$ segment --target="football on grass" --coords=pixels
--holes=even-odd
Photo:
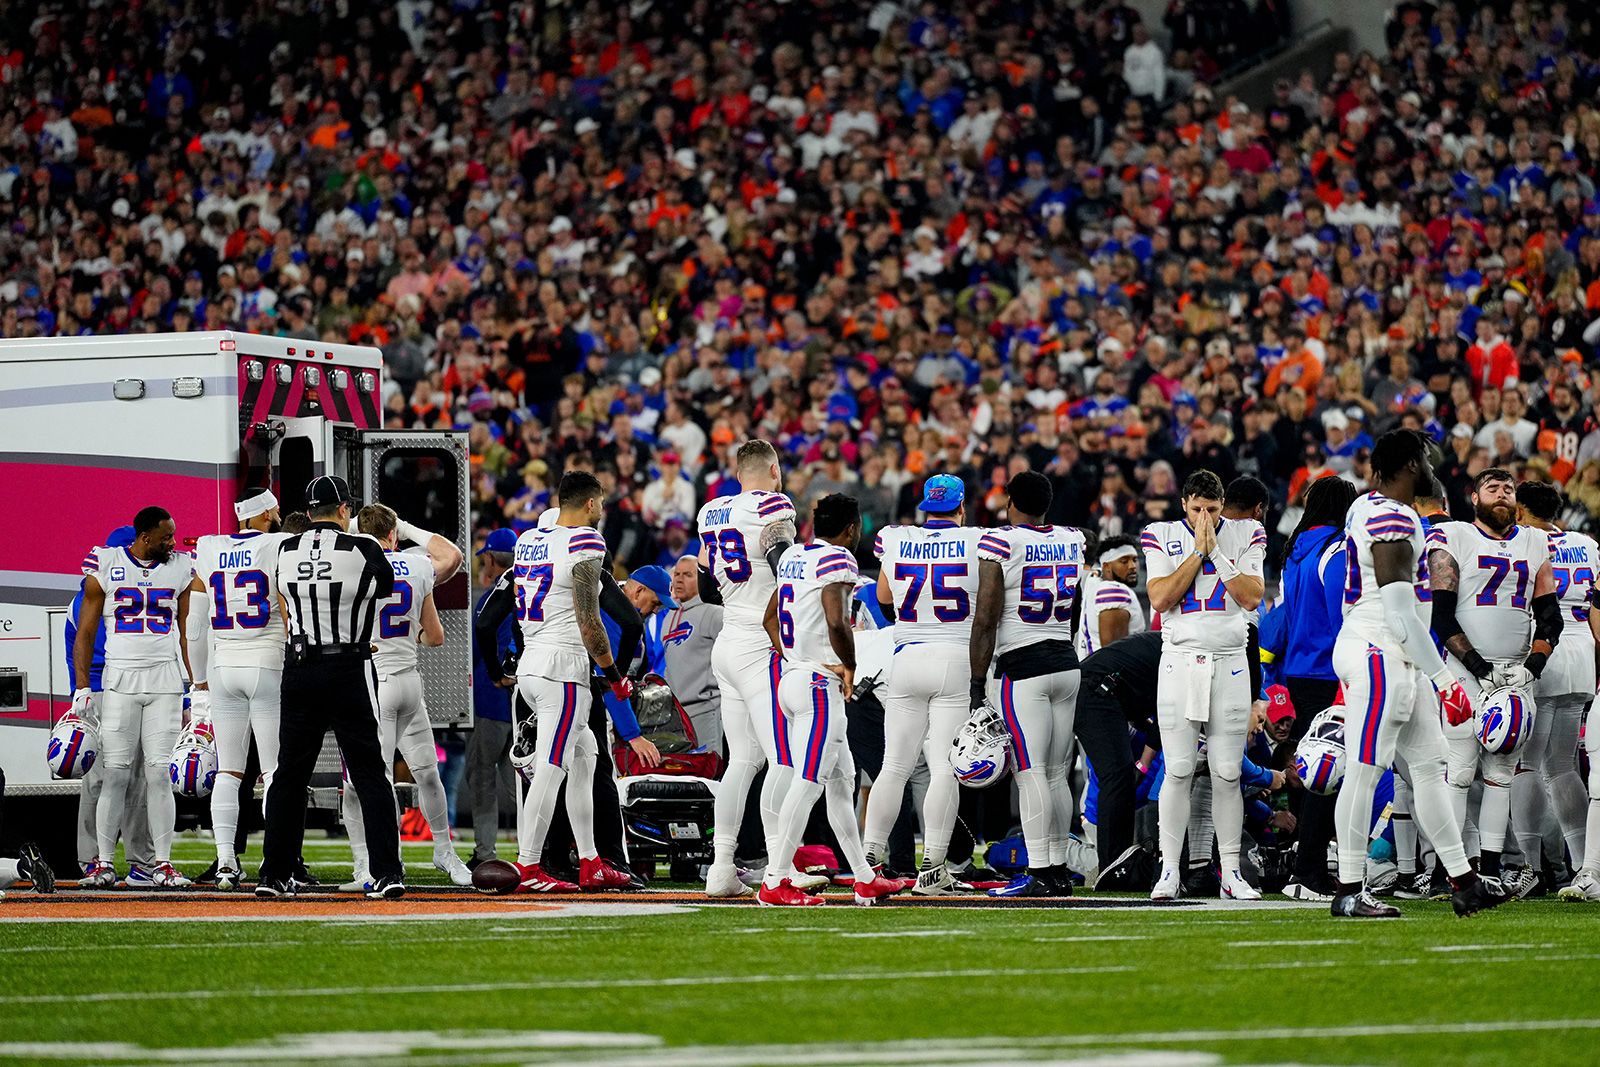
[[[503,860],[495,859],[480,863],[472,872],[472,885],[483,894],[505,895],[514,892],[521,880],[520,871],[511,863]]]

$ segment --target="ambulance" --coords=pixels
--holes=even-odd
[[[304,488],[318,474],[345,476],[359,502],[386,502],[401,516],[470,550],[468,445],[464,433],[382,429],[383,365],[376,348],[220,331],[175,334],[0,340],[0,765],[6,779],[5,840],[75,815],[77,781],[53,781],[44,756],[49,730],[69,707],[73,689],[64,630],[86,555],[145,506],[160,505],[174,516],[180,548],[191,547],[199,536],[237,530],[232,507],[241,489],[266,485],[279,497],[284,514],[304,508]],[[439,727],[470,724],[470,581],[463,571],[434,594],[447,636],[443,648],[422,650],[420,664],[430,713]],[[324,747],[324,763],[337,772],[336,748]]]

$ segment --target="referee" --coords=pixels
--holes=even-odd
[[[377,606],[394,592],[394,571],[375,538],[347,532],[354,506],[345,480],[324,475],[313,480],[305,491],[311,529],[286,539],[280,546],[276,570],[277,584],[287,617],[288,635],[283,676],[279,764],[266,800],[264,852],[255,896],[269,899],[294,894],[300,884],[292,878],[303,841],[306,791],[327,730],[333,729],[350,780],[366,814],[372,885],[366,895],[373,899],[396,899],[404,895],[394,794],[386,775],[378,731],[378,708],[371,640]]]

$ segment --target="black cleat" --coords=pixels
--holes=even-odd
[[[1363,918],[1398,918],[1402,913],[1396,908],[1378,900],[1364,888],[1356,893],[1341,893],[1333,898],[1330,908],[1331,916],[1336,917]]]
[[[1182,876],[1182,891],[1186,897],[1217,898],[1221,897],[1221,884],[1219,875],[1209,862],[1186,867]]]
[[[1035,880],[1042,881],[1047,892],[1046,895],[1053,897],[1071,897],[1074,887],[1070,871],[1063,868],[1052,867],[1046,870],[1041,877]]]
[[[219,862],[214,860],[208,868],[204,872],[193,879],[193,884],[203,886],[216,885],[218,881]]]
[[[1435,866],[1432,873],[1428,899],[1434,901],[1444,901],[1451,900],[1455,890],[1447,873],[1441,864]]]
[[[379,900],[396,900],[402,898],[405,893],[405,886],[400,879],[387,877],[375,880],[371,889],[365,894],[368,899]]]
[[[259,881],[254,891],[254,896],[259,899],[278,899],[296,896],[300,886],[292,879],[269,881]]]
[[[1452,906],[1457,916],[1467,917],[1500,905],[1511,899],[1498,879],[1485,876],[1474,876],[1467,884],[1454,890],[1450,897]]]
[[[18,861],[19,872],[31,882],[35,892],[41,894],[52,894],[55,890],[55,876],[53,870],[45,859],[38,845],[32,842],[26,842],[20,846]]]
[[[297,861],[291,879],[301,887],[315,887],[320,886],[320,882],[310,871],[303,857],[299,857]]]

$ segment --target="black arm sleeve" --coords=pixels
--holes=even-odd
[[[1556,593],[1552,592],[1535,597],[1532,603],[1532,611],[1535,623],[1534,632],[1534,641],[1546,641],[1553,647],[1558,643],[1564,627],[1559,597]]]
[[[880,610],[889,622],[893,622],[897,621],[897,617],[895,607],[892,600],[886,601],[881,599],[877,602]]]
[[[777,573],[782,556],[792,544],[792,542],[783,542],[773,546],[766,554],[766,560],[774,575]]]
[[[1431,620],[1433,632],[1439,641],[1447,645],[1450,638],[1464,634],[1457,617],[1458,594],[1456,590],[1434,590]],[[1457,657],[1463,666],[1477,678],[1487,678],[1492,672],[1492,668],[1476,649],[1472,649],[1464,656]]]
[[[370,537],[361,536],[354,539],[357,549],[363,554],[368,573],[373,577],[376,597],[381,600],[386,599],[393,594],[395,585],[394,571],[378,542]]]
[[[476,654],[482,658],[486,672],[491,679],[497,682],[503,678],[502,665],[486,651],[498,648],[498,633],[503,622],[514,613],[515,601],[513,571],[508,570],[501,577],[483,604],[474,620],[473,626]],[[516,631],[517,642],[520,648],[520,631]]]
[[[721,605],[723,600],[714,578],[709,570],[704,567],[697,567],[697,594],[700,600],[710,605]]]
[[[614,660],[619,673],[625,676],[638,653],[644,632],[643,619],[609,571],[602,571],[599,604],[600,610],[619,624],[618,648],[613,649]]]

